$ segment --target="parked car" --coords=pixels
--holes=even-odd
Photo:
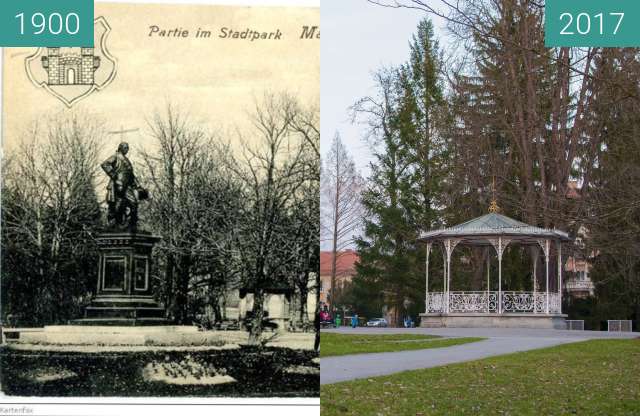
[[[367,327],[387,327],[388,325],[386,319],[382,318],[376,318],[369,320],[366,324]]]
[[[326,328],[335,326],[334,325],[334,323],[332,319],[330,314],[326,311],[321,311],[319,315],[320,317],[320,322],[321,328]]]

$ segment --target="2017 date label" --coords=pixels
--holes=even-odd
[[[640,22],[640,2],[636,0],[610,0],[605,2],[600,0],[547,0],[545,4],[545,45],[549,47],[627,47],[640,46],[640,32],[634,29]]]

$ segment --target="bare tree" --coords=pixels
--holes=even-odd
[[[325,160],[322,175],[321,196],[323,209],[321,225],[323,233],[331,243],[331,254],[332,258],[331,271],[331,289],[329,301],[332,308],[336,307],[336,279],[338,272],[338,261],[344,250],[352,245],[354,238],[361,224],[362,208],[360,195],[363,185],[363,180],[356,168],[353,158],[349,155],[337,132]]]
[[[317,107],[312,105],[304,108],[299,102],[295,101],[288,109],[291,113],[291,127],[294,133],[301,135],[313,156],[312,163],[316,165],[319,164],[317,162],[320,157],[320,124],[319,119],[320,113]]]
[[[95,267],[90,260],[95,253],[93,234],[100,225],[100,209],[95,189],[99,149],[104,133],[100,124],[86,115],[74,114],[68,117],[58,116],[35,124],[8,164],[3,166],[2,211],[2,281],[5,313],[20,315],[31,324],[48,324],[64,321],[78,315],[83,302],[87,299],[96,275]]]
[[[253,294],[252,320],[249,341],[253,345],[260,344],[263,327],[264,311],[263,307],[266,293],[270,287],[287,284],[286,273],[297,260],[296,242],[292,235],[289,217],[308,180],[307,145],[300,141],[293,126],[297,103],[295,99],[285,94],[276,95],[267,93],[261,101],[257,102],[251,116],[256,145],[245,144],[241,158],[231,158],[229,168],[234,171],[241,184],[241,196],[244,203],[240,213],[242,220],[238,224],[236,245],[239,254],[246,286]]]
[[[158,247],[163,255],[165,274],[165,308],[180,323],[189,323],[188,304],[188,291],[196,254],[200,248],[192,230],[199,224],[198,207],[202,202],[196,195],[198,188],[194,182],[206,159],[203,148],[206,135],[204,131],[192,125],[186,116],[168,106],[165,113],[156,113],[149,123],[150,134],[155,139],[152,150],[141,150],[145,168],[142,179],[149,184],[153,196],[145,218],[154,230],[162,236],[162,244]]]

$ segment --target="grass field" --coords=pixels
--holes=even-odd
[[[627,340],[594,340],[435,368],[398,373],[393,375],[321,386],[321,411],[323,416],[342,415],[471,415],[640,415],[640,339]]]
[[[446,347],[456,345],[482,340],[484,338],[442,338],[437,336],[412,334],[341,334],[322,332],[321,337],[320,357],[324,357],[366,353],[375,353],[400,351]]]

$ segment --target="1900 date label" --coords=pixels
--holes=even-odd
[[[94,47],[94,4],[92,0],[22,0],[18,1],[0,1],[0,46],[9,47],[19,46],[34,47],[80,47]]]

